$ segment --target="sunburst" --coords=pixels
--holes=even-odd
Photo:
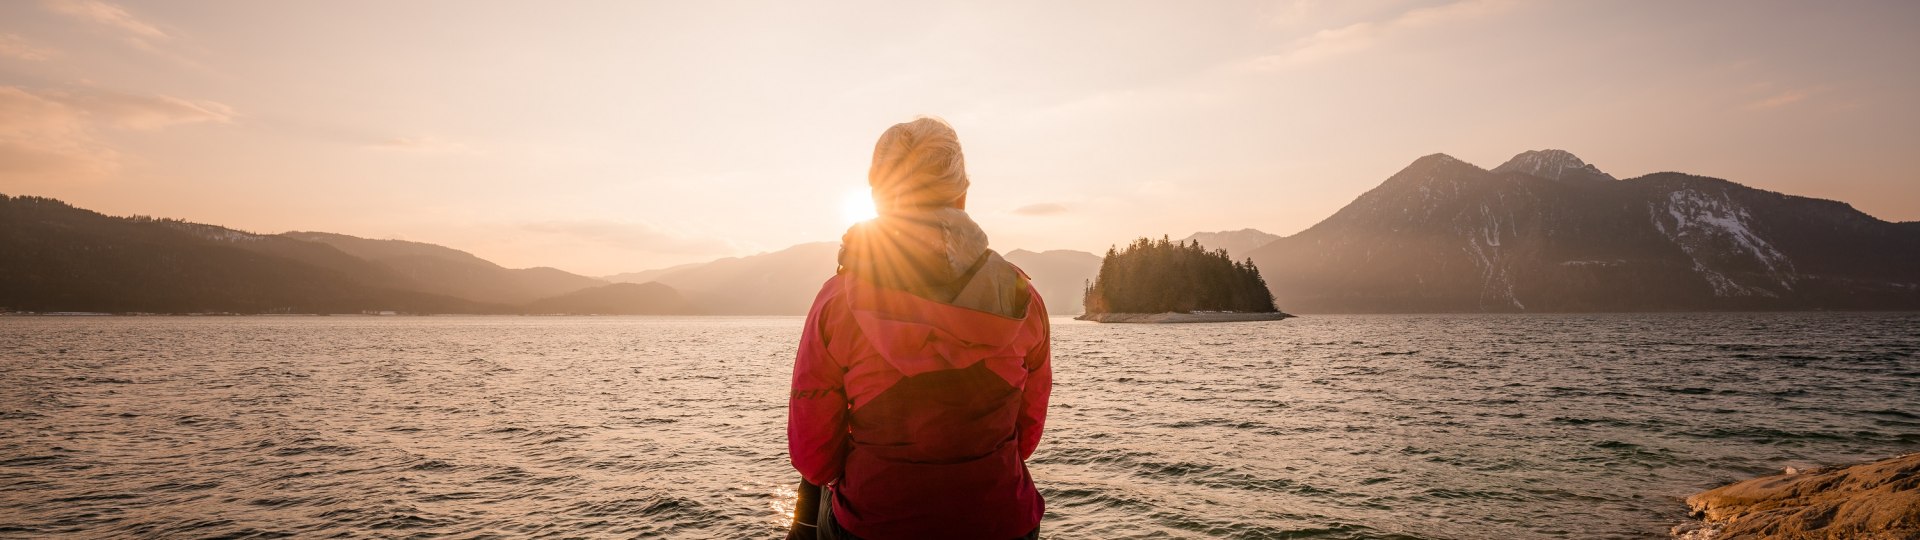
[[[842,205],[843,218],[847,226],[872,219],[877,217],[877,211],[869,191],[865,189],[850,189],[843,194]]]

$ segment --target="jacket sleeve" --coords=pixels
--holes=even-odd
[[[1026,366],[1029,372],[1023,390],[1023,400],[1016,426],[1022,461],[1030,458],[1037,448],[1043,431],[1051,387],[1050,325],[1042,315],[1040,325],[1041,341],[1026,357]]]
[[[829,353],[826,346],[827,337],[822,330],[826,302],[817,302],[807,319],[798,348],[789,396],[787,436],[791,462],[807,481],[817,485],[825,485],[841,477],[848,447],[847,402],[843,381],[844,369]]]

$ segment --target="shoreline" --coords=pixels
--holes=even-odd
[[[1103,323],[1166,324],[1241,322],[1268,321],[1287,319],[1295,316],[1281,312],[1257,313],[1211,312],[1182,313],[1166,312],[1164,313],[1112,313],[1084,314],[1074,319]]]
[[[1674,527],[1669,533],[1678,540],[1706,540],[1761,537],[1894,539],[1920,536],[1920,452],[1863,463],[1833,466],[1807,470],[1787,469],[1782,473],[1748,479],[1694,494],[1686,499],[1693,520]]]

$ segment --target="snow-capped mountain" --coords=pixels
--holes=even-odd
[[[1495,173],[1516,172],[1553,180],[1592,180],[1615,181],[1614,177],[1585,162],[1573,154],[1563,150],[1549,149],[1523,152],[1491,171]]]
[[[1263,247],[1252,254],[1275,293],[1277,305],[1290,312],[1595,311],[1771,309],[1920,309],[1920,223],[1888,223],[1842,203],[1767,192],[1724,180],[1677,173],[1659,173],[1618,181],[1567,152],[1526,152],[1490,171],[1440,153],[1423,157],[1316,226]]]

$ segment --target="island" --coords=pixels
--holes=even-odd
[[[1235,261],[1223,250],[1209,250],[1196,241],[1174,242],[1163,236],[1159,241],[1141,237],[1122,249],[1110,248],[1103,259],[1098,275],[1085,286],[1084,297],[1085,314],[1076,319],[1100,322],[1127,323],[1184,323],[1276,320],[1292,317],[1276,309],[1271,292],[1251,260]]]

